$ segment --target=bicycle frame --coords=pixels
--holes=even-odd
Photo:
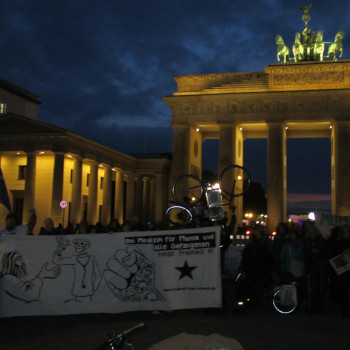
[[[232,205],[234,197],[242,196],[250,186],[250,173],[244,168],[237,165],[229,165],[223,169],[219,177],[219,183],[213,185],[208,182],[203,183],[199,178],[193,175],[183,175],[176,179],[172,188],[172,193],[177,205],[169,207],[166,212],[169,221],[175,225],[185,226],[191,222],[193,217],[192,211],[201,200],[205,198],[210,220],[220,222],[224,217],[223,206],[228,205],[230,210],[235,211],[236,207]],[[228,191],[222,190],[222,184],[230,182],[231,189]],[[246,188],[244,188],[244,175],[248,181]],[[235,176],[236,172],[240,172],[236,180]],[[241,185],[237,187],[237,181],[241,181]],[[234,193],[238,189],[238,193]]]

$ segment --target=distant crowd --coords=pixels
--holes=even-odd
[[[349,317],[350,270],[338,275],[330,264],[329,260],[341,254],[350,254],[350,226],[334,227],[327,239],[322,236],[314,221],[305,221],[301,228],[281,222],[277,228],[274,240],[269,239],[262,227],[254,227],[249,242],[244,248],[242,252],[239,270],[245,277],[244,282],[240,287],[240,293],[248,293],[251,298],[257,300],[261,297],[265,288],[286,284],[296,283],[300,303],[307,303],[307,310],[312,313],[321,314],[325,312],[325,308],[328,301],[337,302],[342,316]]]
[[[273,241],[265,232],[264,227],[257,226],[252,229],[251,237],[242,252],[239,270],[245,277],[239,293],[247,293],[252,300],[258,300],[265,288],[270,288],[275,285],[281,285],[296,282],[298,287],[298,294],[302,303],[307,300],[309,304],[309,311],[315,313],[323,313],[328,300],[338,302],[342,316],[349,316],[350,270],[337,275],[329,260],[342,254],[348,254],[350,260],[350,226],[334,227],[327,238],[323,237],[313,221],[305,221],[301,228],[281,222],[276,229],[276,234]],[[149,231],[166,230],[170,228],[166,223],[157,224],[149,222],[145,224],[135,217],[120,224],[117,219],[112,219],[108,225],[104,226],[100,223],[90,226],[87,220],[83,220],[75,227],[71,224],[64,228],[60,225],[56,227],[51,218],[45,219],[37,235],[93,234],[138,231]],[[35,210],[31,209],[27,225],[17,225],[15,216],[11,213],[6,216],[6,226],[0,229],[0,235],[32,235],[36,222],[36,215]],[[230,224],[226,226],[227,218],[221,223],[222,231],[221,235],[222,259],[222,266],[224,253],[232,243],[231,237],[235,223],[234,217],[233,217]],[[191,227],[205,227],[215,224],[207,218],[195,217],[191,223]]]

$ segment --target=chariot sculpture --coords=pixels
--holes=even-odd
[[[342,41],[344,34],[343,30],[341,30],[337,33],[333,42],[323,42],[323,30],[318,30],[316,35],[307,25],[311,18],[309,13],[312,7],[312,4],[304,7],[300,6],[299,9],[303,12],[302,19],[305,23],[305,27],[302,32],[297,32],[295,36],[295,40],[291,51],[285,43],[281,35],[276,35],[277,53],[277,61],[280,62],[282,56],[283,63],[291,62],[314,61],[323,61],[324,59],[335,60],[342,57],[343,53],[343,46]],[[293,57],[289,57],[291,52],[293,53]],[[326,50],[326,44],[329,45],[327,51]],[[327,53],[325,56],[325,50]]]

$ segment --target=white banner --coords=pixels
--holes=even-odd
[[[54,236],[0,236],[0,317],[6,317],[32,315],[53,315],[87,313],[117,313],[129,311],[221,307],[220,242],[220,227],[209,227],[200,229],[102,234]]]
[[[330,235],[333,228],[337,226],[340,227],[345,224],[346,224],[350,225],[350,216],[342,216],[334,215],[318,211],[315,211],[315,224],[324,238],[328,239]]]

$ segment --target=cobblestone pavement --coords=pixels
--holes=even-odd
[[[8,318],[0,320],[1,333],[0,350],[42,349],[57,350],[95,350],[104,342],[106,335],[116,331],[127,329],[142,321],[147,322],[147,328],[135,332],[130,338],[135,346],[135,350],[145,350],[153,344],[168,337],[184,332],[189,333],[207,335],[214,333],[237,339],[246,350],[277,350],[285,349],[302,350],[306,349],[329,350],[350,350],[350,319],[340,316],[335,305],[329,304],[325,314],[319,315],[309,314],[302,310],[298,310],[289,315],[281,315],[274,310],[271,304],[266,302],[262,305],[254,305],[243,311],[236,311],[229,307],[218,309],[179,310],[163,314],[155,314],[151,312],[135,312],[119,314],[90,314],[82,315]]]

